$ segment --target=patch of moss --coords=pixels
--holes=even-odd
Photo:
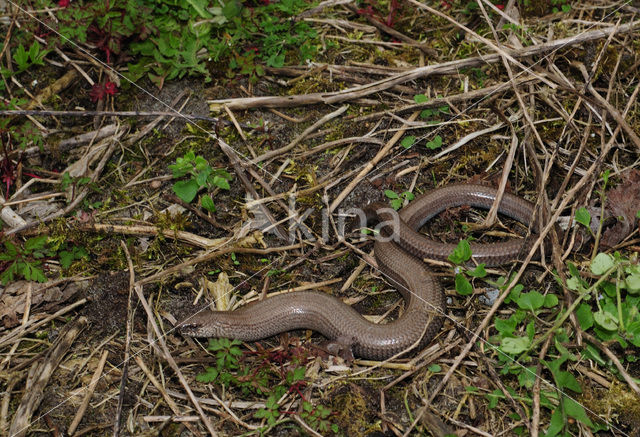
[[[609,390],[593,390],[591,383],[587,382],[581,385],[586,391],[578,401],[590,410],[599,415],[612,418],[617,417],[619,421],[632,428],[638,428],[640,425],[640,399],[626,386],[614,380]]]
[[[333,397],[331,404],[331,410],[337,412],[334,421],[339,427],[343,431],[344,435],[365,435],[375,431],[381,431],[380,423],[376,422],[372,423],[366,415],[367,407],[367,402],[358,390],[351,390]]]

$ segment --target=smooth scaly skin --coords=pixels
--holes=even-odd
[[[416,231],[432,217],[447,208],[464,205],[489,209],[496,195],[495,189],[478,185],[462,184],[448,186],[429,192],[417,198],[398,213],[401,219],[393,241],[386,242],[376,241],[374,245],[375,258],[381,271],[390,278],[406,301],[405,312],[396,320],[386,324],[376,324],[368,321],[352,308],[331,295],[315,291],[290,293],[271,297],[248,305],[235,311],[203,311],[188,319],[181,326],[182,333],[189,336],[234,338],[245,341],[254,341],[295,329],[309,329],[319,332],[339,345],[350,347],[355,355],[371,359],[385,359],[408,349],[422,348],[436,336],[442,325],[446,307],[445,295],[440,284],[423,262],[422,258],[445,260],[457,245],[439,243],[425,238]],[[471,245],[474,260],[492,266],[514,261],[528,244],[524,239],[499,243]],[[501,213],[528,225],[533,216],[534,209],[531,203],[516,196],[505,193],[500,206]],[[387,213],[378,211],[378,219],[383,222],[392,219]],[[374,204],[365,209],[389,208],[385,205]]]

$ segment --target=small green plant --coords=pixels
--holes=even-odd
[[[26,149],[30,145],[36,146],[42,150],[43,146],[43,138],[42,134],[31,121],[26,121],[18,127],[12,130],[14,139],[18,145],[22,149]]]
[[[74,261],[85,260],[89,260],[89,255],[86,248],[78,246],[70,246],[69,248],[67,244],[63,245],[64,249],[58,252],[61,267],[64,269],[70,268]]]
[[[405,200],[410,201],[414,199],[414,194],[408,191],[403,192],[399,194],[391,190],[385,190],[384,195],[391,200],[390,202],[393,209],[398,211],[402,206]]]
[[[594,336],[604,342],[616,341],[624,350],[631,346],[640,347],[640,268],[636,259],[625,259],[617,252],[612,254],[598,253],[590,263],[588,275],[581,274],[574,264],[567,263],[568,275],[566,287],[575,292],[577,296],[569,307],[563,310],[559,307],[560,298],[550,289],[544,295],[537,290],[525,291],[523,284],[515,284],[503,303],[514,305],[515,309],[508,318],[495,317],[493,327],[496,333],[489,340],[495,349],[502,373],[516,376],[522,391],[507,388],[513,398],[525,403],[531,402],[536,373],[536,367],[523,365],[548,337],[552,337],[551,347],[547,352],[548,359],[541,362],[553,381],[555,387],[543,387],[540,394],[541,405],[550,415],[550,424],[546,435],[556,436],[570,431],[569,418],[573,419],[595,431],[606,429],[605,425],[592,421],[581,404],[573,398],[583,392],[582,388],[570,369],[569,363],[578,361],[580,357],[563,345],[572,343],[572,333],[562,327],[571,313],[575,314],[581,329],[593,332]],[[460,295],[470,294],[473,288],[469,279],[480,279],[501,292],[505,291],[512,281],[504,276],[490,281],[482,263],[472,270],[463,267],[472,257],[470,244],[463,239],[448,258],[455,264],[455,287]],[[593,346],[586,345],[581,352],[583,358],[590,359],[602,366],[608,366],[612,373],[618,372]],[[486,395],[490,408],[494,408],[506,397],[499,389]],[[552,326],[540,325],[539,320],[542,315],[556,312]],[[638,359],[630,353],[627,361],[632,362]],[[545,329],[543,334],[536,333],[538,329]]]
[[[66,172],[61,176],[61,180],[60,182],[62,191],[64,191],[73,186],[75,188],[84,186],[90,183],[91,178],[87,177],[80,177],[72,178],[69,173],[70,172]]]
[[[61,176],[60,183],[62,191],[66,191],[71,187],[71,194],[68,199],[75,199],[77,190],[83,187],[91,190],[91,191],[99,193],[101,190],[98,184],[94,182],[92,182],[90,177],[83,176],[79,177],[71,177],[68,171]],[[92,202],[88,199],[84,197],[82,205],[85,210],[94,210],[99,208],[103,205],[101,201],[96,201]]]
[[[593,328],[594,334],[603,341],[615,340],[624,348],[628,342],[640,348],[640,266],[637,261],[624,258],[616,251],[613,255],[602,253],[597,254],[589,265],[591,273],[599,277],[591,286],[580,274],[575,265],[569,264],[569,271],[571,276],[567,279],[567,287],[578,293],[578,297],[573,304],[575,308],[577,317],[582,329],[587,330]],[[595,302],[597,310],[593,312],[590,305],[581,302],[597,295]]]
[[[240,348],[241,342],[237,340],[222,339],[210,339],[208,349],[214,353],[216,358],[216,367],[207,367],[205,373],[197,375],[196,379],[201,382],[210,383],[215,382],[219,376],[221,380],[227,383],[231,380],[228,372],[237,369],[239,364],[239,357],[243,354]]]
[[[602,187],[598,192],[603,212],[600,216],[600,220],[598,224],[598,228],[595,235],[591,227],[591,216],[589,212],[586,208],[582,207],[576,210],[575,217],[576,222],[584,226],[594,239],[595,241],[592,254],[592,258],[596,256],[605,219],[604,208],[606,200],[606,191],[609,180],[609,170],[605,170],[601,175],[602,183]]]
[[[12,54],[13,59],[17,66],[17,74],[25,71],[33,65],[44,65],[44,58],[48,52],[48,50],[42,50],[39,42],[34,40],[28,51],[21,43]]]
[[[0,276],[0,281],[5,285],[9,282],[17,278],[22,278],[39,282],[45,282],[46,278],[41,267],[43,258],[53,256],[54,252],[47,247],[47,235],[41,235],[27,240],[22,247],[8,240],[4,241],[5,252],[0,254],[0,262],[5,261],[0,266],[5,265]]]
[[[307,401],[303,401],[302,405],[303,409],[300,415],[303,420],[312,428],[322,433],[326,433],[330,430],[334,433],[338,433],[339,429],[338,424],[331,424],[328,420],[328,418],[332,413],[330,409],[322,405],[315,406]]]
[[[42,263],[45,258],[53,259],[57,256],[63,269],[69,269],[75,260],[89,260],[89,255],[86,249],[82,247],[69,245],[68,243],[56,244],[55,239],[50,239],[46,234],[28,239],[22,246],[8,240],[4,241],[4,252],[0,254],[0,282],[6,284],[19,278],[40,282],[47,282],[42,267]]]
[[[431,150],[437,149],[441,147],[443,143],[443,138],[439,135],[435,135],[434,138],[426,143],[426,147]],[[401,144],[405,149],[409,149],[416,141],[415,136],[407,136],[402,139]]]
[[[253,79],[264,74],[263,66],[280,67],[287,61],[299,62],[309,59],[317,52],[317,33],[306,21],[290,19],[311,6],[303,0],[284,0],[247,7],[238,0],[219,2],[160,0],[106,0],[91,2],[79,0],[57,11],[58,29],[65,38],[62,43],[70,41],[92,42],[105,56],[108,64],[114,56],[127,51],[136,58],[136,62],[128,64],[127,77],[134,82],[145,75],[160,88],[165,81],[186,76],[199,75],[210,81],[210,62],[223,64],[229,78],[238,73],[248,75]]]
[[[254,418],[265,419],[267,428],[289,420],[285,416],[299,412],[283,411],[280,404],[287,394],[301,397],[303,409],[299,414],[313,429],[326,433],[329,429],[337,433],[337,426],[330,423],[328,419],[331,414],[330,410],[323,406],[314,406],[304,398],[303,390],[307,383],[305,379],[306,367],[302,364],[306,359],[306,354],[301,347],[286,348],[282,350],[270,351],[259,348],[258,356],[259,361],[250,365],[245,362],[244,355],[238,346],[242,343],[236,340],[218,339],[211,339],[208,348],[213,353],[216,359],[215,366],[207,367],[205,372],[196,377],[198,381],[206,383],[216,383],[229,388],[233,387],[240,390],[244,395],[255,394],[267,396],[264,407],[257,410],[254,414]]]
[[[479,9],[479,7],[476,1],[468,1],[470,2],[466,2],[466,4],[462,12],[467,15],[470,15]]]
[[[406,149],[408,149],[414,144],[416,140],[415,136],[405,136],[401,141],[400,145]]]
[[[469,295],[473,293],[473,286],[467,277],[476,278],[483,278],[487,275],[484,263],[480,263],[472,270],[464,268],[464,266],[471,258],[472,254],[470,245],[467,239],[462,239],[454,250],[449,256],[448,259],[453,263],[460,266],[457,270],[454,277],[456,291],[461,295]]]
[[[224,169],[213,169],[202,156],[196,156],[194,152],[190,151],[182,157],[178,157],[175,164],[169,166],[175,179],[183,178],[187,175],[188,179],[175,182],[172,188],[175,194],[186,203],[190,203],[195,197],[201,188],[206,188],[210,190],[216,187],[221,189],[230,190],[229,182],[232,178],[230,174]],[[200,199],[202,207],[211,212],[215,212],[215,206],[212,198],[208,195],[203,195]]]
[[[590,226],[591,220],[591,216],[587,209],[585,207],[581,207],[575,211],[575,220],[586,228],[592,236],[594,236]]]
[[[450,109],[448,105],[444,105],[437,108],[428,108],[421,111],[420,117],[424,119],[431,119],[441,114],[450,114]],[[425,94],[419,94],[414,96],[414,102],[418,104],[422,103],[426,103],[429,99]]]
[[[443,143],[442,137],[440,135],[436,135],[434,138],[426,143],[426,147],[431,150],[433,150],[437,149],[441,147]]]
[[[234,265],[238,265],[241,263],[238,260],[236,255],[235,252],[232,252],[230,255],[232,261]]]
[[[255,412],[254,417],[262,419],[266,419],[268,424],[272,426],[276,424],[281,415],[279,408],[278,400],[286,393],[286,389],[282,386],[278,386],[274,392],[270,394],[265,403],[265,407],[259,409]]]
[[[568,0],[551,0],[549,4],[553,5],[552,10],[553,13],[557,13],[561,11],[564,13],[567,13],[571,11],[571,6],[568,2]]]

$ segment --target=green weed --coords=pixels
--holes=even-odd
[[[245,363],[244,355],[239,347],[241,343],[237,340],[219,339],[211,339],[208,348],[215,356],[215,366],[207,367],[204,373],[200,374],[196,377],[199,382],[220,384],[228,388],[233,387],[241,391],[244,395],[257,394],[266,397],[265,405],[254,413],[255,418],[265,420],[267,429],[287,420],[287,415],[298,414],[310,426],[315,430],[325,433],[329,431],[337,432],[337,426],[329,421],[332,411],[321,405],[315,406],[306,399],[302,392],[306,384],[305,370],[306,355],[301,348],[293,348],[275,351],[260,350],[257,355],[258,361],[253,363]],[[302,404],[302,411],[298,413],[294,411],[284,411],[280,404],[285,398],[288,393],[300,397]]]
[[[16,73],[20,73],[26,70],[33,65],[44,65],[43,60],[49,50],[41,50],[40,44],[34,40],[28,51],[21,43],[16,50],[12,52],[12,57],[18,68]]]
[[[88,1],[78,0],[57,11],[58,23],[52,23],[63,36],[61,43],[69,41],[93,44],[104,56],[107,63],[112,63],[117,57],[124,58],[126,53],[137,60],[129,64],[125,75],[134,82],[145,75],[161,88],[165,81],[186,76],[204,76],[206,82],[211,79],[211,62],[225,65],[228,77],[243,73],[254,79],[265,73],[263,66],[279,67],[288,62],[298,63],[311,58],[317,51],[317,32],[305,22],[290,19],[312,5],[302,0],[284,0],[248,8],[236,0],[211,4],[203,1],[179,0],[118,0]],[[34,58],[27,57],[26,62],[38,59],[34,50]],[[26,60],[20,51],[20,61]]]
[[[589,265],[590,274],[582,274],[574,264],[567,263],[568,276],[566,287],[575,292],[577,296],[569,307],[564,310],[558,306],[561,299],[552,291],[543,294],[535,290],[526,291],[522,284],[515,284],[504,302],[516,306],[509,318],[495,317],[493,327],[496,333],[489,339],[496,350],[502,373],[516,376],[520,387],[525,391],[525,395],[507,387],[513,398],[530,405],[532,401],[531,390],[535,381],[536,368],[519,365],[528,361],[530,356],[551,336],[552,346],[547,353],[548,359],[541,362],[552,378],[555,388],[543,387],[541,394],[541,404],[551,416],[547,435],[554,436],[570,430],[569,418],[576,420],[596,431],[604,429],[602,424],[592,422],[584,409],[574,398],[582,393],[582,388],[570,369],[569,363],[586,358],[608,368],[612,373],[617,374],[617,369],[601,356],[599,350],[588,344],[577,355],[564,345],[572,341],[570,333],[562,327],[571,313],[575,314],[582,330],[592,332],[595,337],[604,342],[617,342],[621,348],[640,347],[640,266],[635,259],[626,259],[616,252],[612,255],[603,253],[596,255]],[[503,292],[512,281],[504,276],[494,281],[488,279],[483,263],[471,270],[464,267],[471,257],[470,244],[463,239],[448,259],[456,265],[455,288],[460,295],[470,295],[473,291],[472,280],[480,279]],[[495,408],[505,395],[499,390],[486,395],[490,408]],[[556,313],[550,327],[539,322],[543,313]],[[636,355],[630,354],[625,357],[630,363],[638,359]],[[557,275],[556,280],[561,284],[561,279]],[[544,327],[544,333],[537,332]]]
[[[46,282],[47,279],[42,268],[42,264],[45,259],[52,259],[59,255],[60,263],[63,269],[68,269],[74,261],[82,259],[88,259],[89,255],[85,248],[81,247],[71,246],[67,244],[55,245],[53,241],[50,241],[47,235],[40,235],[42,236],[33,237],[25,241],[23,245],[16,244],[8,240],[4,240],[4,252],[0,254],[0,281],[4,285],[17,279],[21,278],[32,281],[41,282]]]
[[[183,157],[178,157],[175,164],[169,166],[175,179],[188,178],[175,182],[172,188],[175,194],[183,201],[189,203],[194,199],[200,189],[205,188],[209,190],[217,187],[222,189],[229,190],[229,182],[232,178],[230,174],[224,169],[215,169],[211,167],[205,158],[191,151],[186,153]],[[211,212],[215,212],[215,205],[212,198],[208,194],[201,196],[200,201],[202,207]]]
[[[399,194],[391,190],[385,190],[384,193],[386,197],[390,199],[390,204],[394,210],[399,210],[402,206],[405,200],[410,201],[414,199],[414,194],[408,191],[403,192]]]

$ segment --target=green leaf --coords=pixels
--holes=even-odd
[[[594,319],[595,323],[605,330],[610,331],[616,331],[618,327],[618,322],[617,318],[610,313],[606,311],[601,310],[593,314]]]
[[[601,284],[601,288],[607,296],[612,297],[616,297],[617,293],[617,289],[615,284],[609,281],[605,281]]]
[[[628,292],[633,295],[636,295],[640,293],[640,274],[631,274],[626,277],[625,281]]]
[[[593,313],[592,315],[591,307],[587,304],[582,303],[576,311],[576,316],[581,328],[584,330],[586,330],[592,327],[594,322]]]
[[[403,201],[402,199],[398,198],[396,199],[394,199],[390,202],[393,209],[397,211],[398,210],[401,208]]]
[[[569,372],[565,371],[560,371],[555,375],[559,385],[559,388],[567,388],[577,393],[583,393],[580,385],[574,376],[574,375]]]
[[[437,149],[441,147],[443,143],[442,137],[440,135],[436,135],[432,140],[426,143],[426,147],[431,150]]]
[[[59,256],[61,267],[64,269],[68,269],[72,264],[75,258],[73,253],[68,251],[61,251],[60,253],[59,251]]]
[[[591,272],[597,275],[602,275],[614,266],[614,260],[612,256],[608,254],[604,253],[598,253],[592,261],[590,266]]]
[[[508,337],[503,339],[502,339],[500,347],[502,351],[509,354],[516,355],[521,353],[527,350],[530,345],[530,341],[528,337]]]
[[[218,369],[211,367],[207,367],[205,373],[198,374],[195,379],[200,382],[207,383],[211,383],[215,381],[219,373]]]
[[[591,218],[590,214],[586,208],[582,207],[575,211],[575,220],[579,223],[588,228],[590,228]]]
[[[602,366],[606,366],[607,362],[602,358],[598,349],[597,349],[593,346],[587,343],[586,348],[586,349],[582,351],[582,356],[586,359],[590,359],[595,361],[598,365]]]
[[[429,371],[433,373],[437,373],[442,371],[442,369],[440,365],[436,364],[431,364],[428,368]]]
[[[305,368],[303,367],[298,367],[291,371],[287,372],[286,379],[287,383],[289,384],[293,384],[299,381],[303,381],[305,378]]]
[[[415,136],[405,136],[402,140],[400,144],[406,149],[410,148],[415,142],[416,139]]]
[[[469,260],[472,254],[469,242],[465,239],[462,239],[454,250],[449,256],[448,259],[455,264],[461,264]]]
[[[520,296],[522,293],[523,288],[524,290],[524,285],[520,284],[516,284],[509,294],[509,298],[513,301],[515,302]],[[505,287],[506,289],[506,285],[505,283]]]
[[[480,278],[484,278],[487,274],[486,270],[485,269],[485,263],[481,263],[476,266],[476,268],[472,270],[468,270],[466,273],[470,276]]]
[[[473,288],[471,284],[463,274],[459,273],[455,275],[455,287],[458,294],[463,295],[469,295],[473,293]]]
[[[5,270],[5,271],[0,274],[0,281],[1,279],[3,285],[5,285],[9,282],[14,280],[15,275],[18,274],[18,263],[14,262],[8,266]]]
[[[391,190],[385,190],[384,193],[387,198],[392,199],[397,199],[399,198],[398,194]]]
[[[534,386],[536,378],[536,367],[530,366],[532,367],[527,367],[521,371],[518,375],[518,381],[520,386],[525,388],[530,389]]]
[[[546,434],[543,435],[546,437],[553,437],[559,434],[562,430],[564,426],[565,422],[562,412],[562,409],[558,406],[554,411],[551,417],[550,423],[548,428]]]
[[[35,39],[30,47],[28,54],[29,54],[29,59],[33,62],[38,60],[38,55],[40,51],[40,46],[38,42]]]
[[[567,262],[567,266],[571,275],[576,277],[580,277],[580,273],[576,266],[571,262]]]
[[[408,191],[406,191],[401,194],[401,195],[404,199],[410,201],[414,199],[415,197],[415,196],[412,192]]]
[[[29,66],[29,56],[26,50],[21,43],[13,54],[13,59],[16,63],[19,71],[25,71]]]
[[[536,332],[535,327],[535,323],[532,321],[528,323],[526,327],[526,332],[528,337],[530,341],[533,341]]]
[[[527,293],[522,293],[516,300],[516,302],[521,309],[526,309],[534,311],[542,307],[544,303],[544,298],[538,291],[532,291]]]
[[[640,319],[633,322],[626,326],[626,330],[630,338],[630,342],[636,347],[640,347]],[[628,361],[630,356],[627,356]]]
[[[414,102],[418,104],[420,103],[424,103],[428,101],[428,98],[423,94],[418,94],[414,96]]]
[[[285,54],[283,53],[277,54],[279,53],[275,53],[273,54],[267,58],[266,63],[268,67],[280,68],[280,67],[284,66],[285,60]]]
[[[209,176],[209,172],[204,170],[202,171],[201,171],[195,176],[195,180],[199,187],[200,188],[205,186],[207,182],[207,180]]]
[[[24,247],[25,251],[30,252],[37,250],[43,250],[47,241],[48,237],[47,235],[40,235],[42,236],[33,237],[29,239],[25,242]]]
[[[516,319],[510,318],[505,320],[499,317],[495,319],[494,325],[496,329],[500,334],[504,336],[508,336],[512,335],[515,330],[517,323]]]
[[[89,254],[85,247],[79,246],[74,246],[72,250],[74,254],[75,259],[83,259],[88,260],[89,258]]]
[[[4,243],[6,250],[6,254],[0,254],[6,256],[3,260],[10,260],[15,259],[18,253],[18,249],[16,245],[15,245],[11,242],[7,240]]]
[[[204,208],[210,212],[214,213],[216,210],[214,202],[210,196],[208,195],[203,195],[200,199],[201,204],[203,208]]]
[[[552,308],[557,306],[559,302],[557,295],[551,293],[546,295],[545,294],[543,306],[546,308]]]
[[[34,264],[28,263],[24,263],[23,276],[28,280],[36,281],[41,283],[46,282],[46,278],[42,270]]]
[[[196,12],[201,18],[206,19],[211,18],[211,14],[209,14],[206,10],[208,3],[207,1],[197,0],[186,0],[195,10]]]
[[[498,404],[499,400],[506,398],[500,389],[495,389],[494,391],[486,395],[486,396],[489,401],[488,406],[489,410],[495,408]]]
[[[420,118],[427,119],[425,118],[429,118],[433,116],[435,111],[432,109],[427,108],[427,109],[422,110],[420,114]]]
[[[222,11],[225,17],[230,20],[241,13],[242,9],[242,5],[236,0],[231,0],[224,3],[224,6],[222,7]]]
[[[228,182],[228,179],[222,176],[218,175],[217,175],[213,177],[213,182],[212,180],[213,185],[217,187],[222,189],[229,190],[230,186]]]
[[[196,181],[192,179],[185,181],[179,181],[175,183],[172,188],[176,195],[182,200],[187,203],[190,203],[195,197],[200,187]]]
[[[583,407],[578,403],[572,399],[566,396],[563,398],[564,402],[565,412],[570,416],[590,427],[594,425],[593,424],[587,415]]]

